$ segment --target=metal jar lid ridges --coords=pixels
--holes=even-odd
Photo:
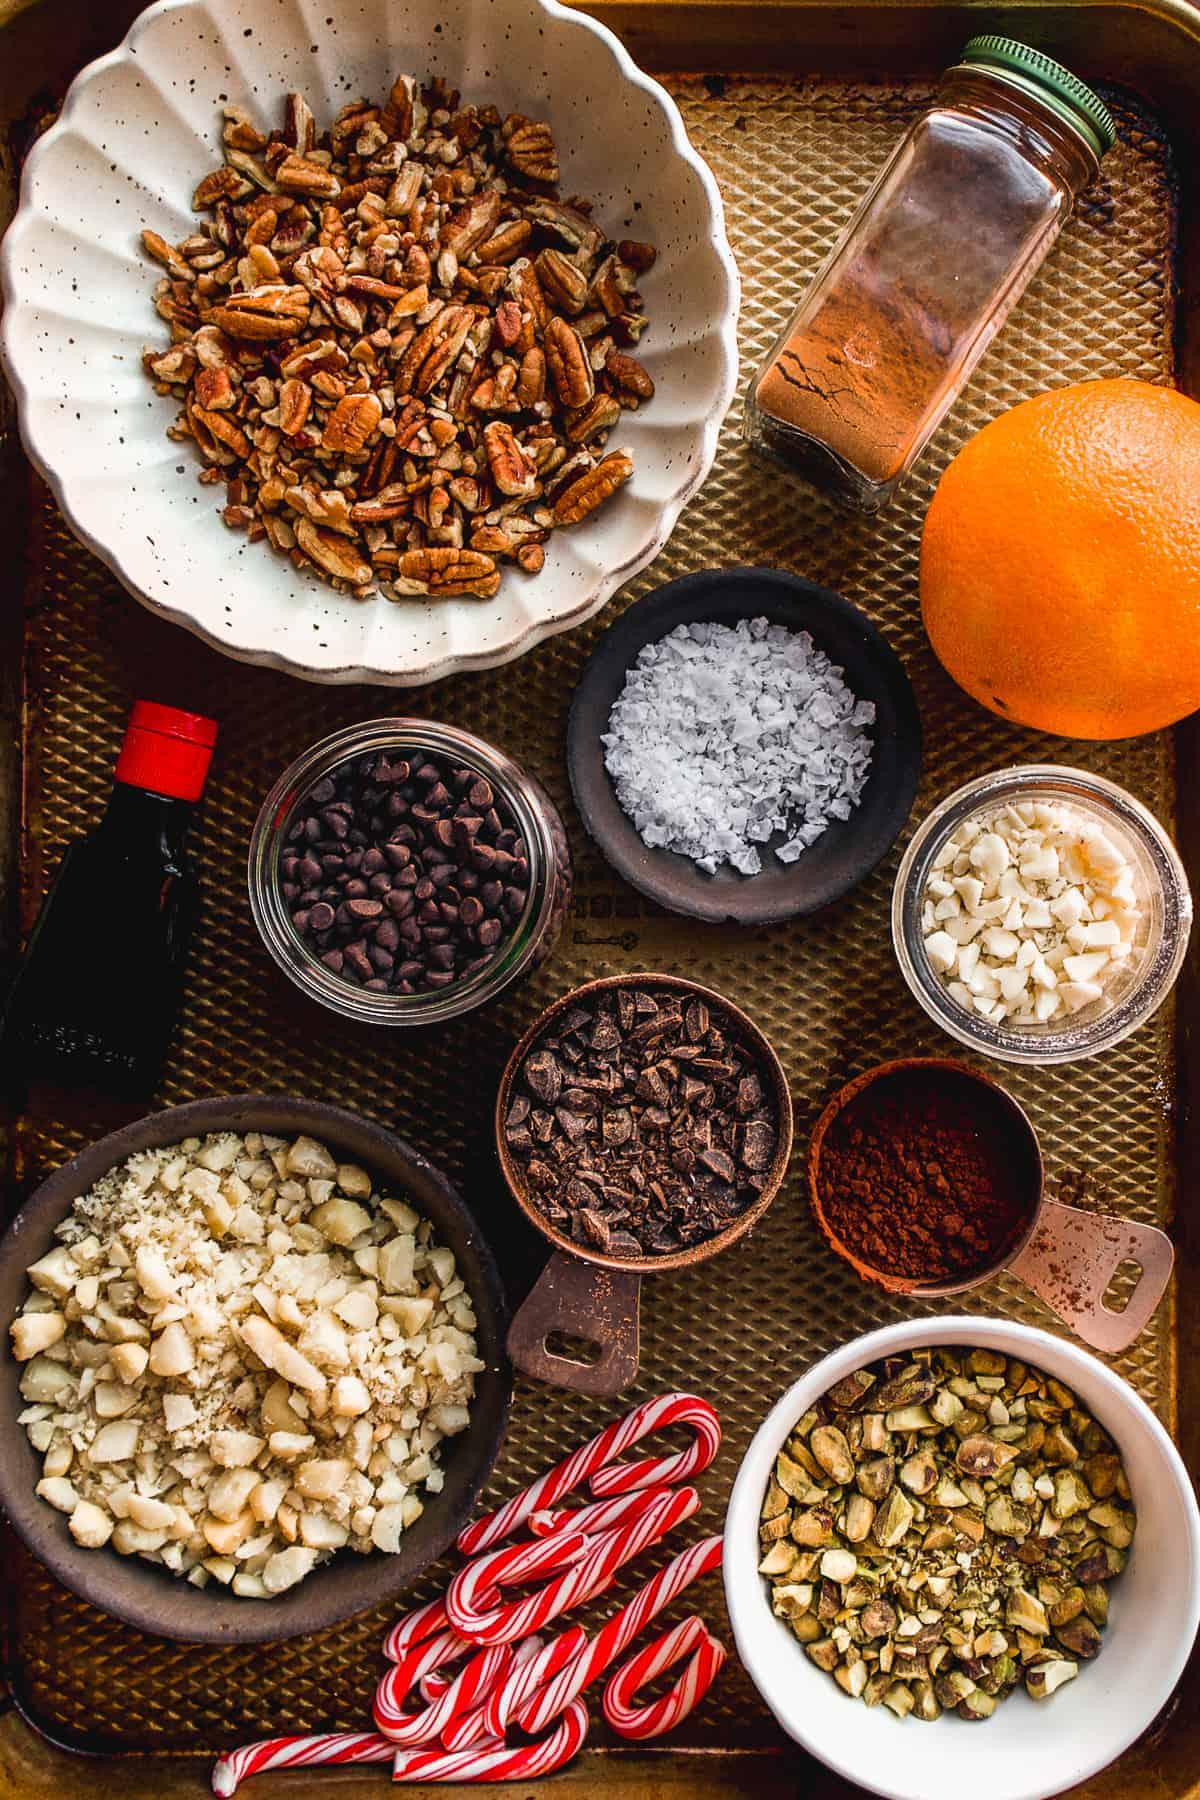
[[[983,34],[970,39],[962,53],[961,63],[991,70],[1018,82],[1047,102],[1085,137],[1097,155],[1102,156],[1116,143],[1117,124],[1107,106],[1093,90],[1064,66],[1042,52],[1018,40],[997,34]]]

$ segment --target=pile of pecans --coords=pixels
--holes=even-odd
[[[985,1719],[1020,1680],[1035,1700],[1054,1694],[1099,1652],[1108,1615],[1108,1583],[1123,1570],[1137,1524],[1124,1465],[1111,1439],[1064,1383],[990,1349],[937,1349],[886,1360],[842,1379],[799,1421],[776,1461],[760,1515],[761,1571],[771,1582],[773,1611],[849,1696],[927,1721],[949,1708],[968,1720]]]
[[[503,560],[536,574],[551,529],[587,518],[632,476],[631,457],[605,446],[622,413],[654,395],[653,378],[632,354],[646,322],[636,280],[656,259],[652,245],[607,240],[587,199],[558,197],[559,160],[548,124],[468,104],[438,79],[421,88],[401,74],[383,105],[352,100],[322,137],[302,96],[288,95],[283,128],[264,135],[239,109],[226,109],[223,165],[199,182],[192,206],[210,217],[176,248],[148,229],[142,242],[167,271],[155,290],[157,310],[171,327],[171,348],[146,351],[145,368],[161,393],[183,398],[183,409],[168,435],[194,441],[206,465],[200,480],[228,486],[223,519],[356,595],[495,597]]]
[[[505,802],[479,772],[399,746],[394,751],[350,760],[322,778],[299,802],[279,858],[280,889],[296,932],[335,976],[370,990],[405,995],[446,987],[486,966],[522,919],[529,893],[530,869],[525,843]]]
[[[505,1143],[522,1172],[535,1209],[582,1246],[619,1258],[671,1254],[704,1241],[729,1227],[764,1191],[778,1142],[778,1117],[764,1087],[758,1062],[731,1019],[714,1012],[703,997],[631,984],[589,995],[553,1017],[518,1069],[504,1127]]]

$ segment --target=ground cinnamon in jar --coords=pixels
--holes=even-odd
[[[853,1257],[877,1272],[926,1285],[966,1282],[998,1263],[1017,1246],[1039,1197],[1036,1161],[1014,1137],[1013,1113],[1003,1093],[950,1068],[918,1066],[883,1075],[861,1089],[832,1120],[820,1145],[815,1175],[817,1198],[828,1229]]]
[[[893,153],[822,269],[818,272],[747,393],[745,429],[750,444],[790,464],[812,483],[853,509],[869,513],[886,503],[917,459],[1046,254],[1114,139],[1116,127],[1104,103],[1069,71],[1019,41],[986,34],[972,39]]]

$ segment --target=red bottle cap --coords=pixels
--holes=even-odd
[[[218,732],[217,722],[203,716],[141,699],[134,704],[114,773],[116,781],[152,792],[190,802],[200,799]]]

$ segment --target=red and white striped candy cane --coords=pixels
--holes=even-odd
[[[236,1792],[240,1782],[264,1770],[297,1768],[321,1765],[379,1763],[392,1761],[396,1747],[387,1739],[372,1733],[279,1736],[244,1746],[219,1757],[210,1776],[213,1793],[225,1800]]]
[[[526,1699],[505,1716],[500,1712],[509,1683],[498,1685],[489,1701],[488,1722],[492,1729],[501,1733],[514,1718],[524,1730],[533,1734],[543,1731],[565,1706],[611,1666],[653,1619],[692,1583],[721,1565],[723,1540],[718,1535],[695,1544],[663,1568],[627,1606],[611,1618],[574,1661],[563,1668],[562,1673],[535,1692],[530,1683],[525,1686]]]
[[[399,1664],[414,1646],[450,1628],[445,1609],[444,1598],[439,1597],[411,1613],[397,1623],[389,1632],[382,1647],[383,1655],[390,1661]]]
[[[544,1573],[555,1573],[578,1565],[594,1552],[602,1533],[555,1529],[546,1536],[483,1553],[464,1566],[452,1580],[446,1595],[446,1609],[452,1628],[476,1641],[475,1630],[498,1618],[502,1604],[500,1591],[503,1586],[520,1584]],[[671,1491],[662,1489],[646,1494],[634,1494],[613,1502],[599,1503],[595,1510],[608,1520],[619,1515],[624,1529],[635,1525]],[[584,1515],[594,1509],[583,1508]]]
[[[584,1532],[556,1532],[547,1537],[496,1549],[477,1557],[461,1569],[452,1580],[444,1599],[451,1628],[474,1641],[483,1642],[463,1627],[481,1619],[490,1619],[501,1605],[501,1587],[520,1584],[576,1567],[590,1556],[597,1540]]]
[[[467,1526],[457,1539],[459,1549],[470,1557],[510,1537],[531,1515],[552,1509],[560,1498],[587,1480],[596,1494],[603,1497],[632,1490],[684,1482],[707,1467],[715,1455],[721,1439],[719,1420],[711,1405],[697,1396],[677,1392],[647,1401],[613,1423],[493,1513]],[[650,1434],[676,1424],[687,1424],[695,1434],[693,1443],[676,1455],[609,1467],[631,1446]]]
[[[403,1702],[415,1684],[404,1663],[386,1672],[377,1689],[372,1713],[377,1729],[395,1744],[404,1747],[437,1743],[445,1727],[460,1712],[470,1713],[481,1706],[498,1682],[507,1674],[515,1653],[507,1645],[476,1652],[462,1670],[443,1686],[439,1680],[435,1698],[420,1711],[406,1711]],[[421,1672],[426,1676],[432,1675],[433,1668]]]
[[[630,1659],[610,1678],[603,1696],[603,1713],[612,1728],[626,1738],[649,1739],[671,1730],[694,1709],[707,1692],[726,1660],[725,1648],[710,1635],[703,1621],[694,1615],[681,1622]],[[685,1670],[666,1695],[641,1707],[634,1702],[638,1690],[687,1656],[689,1660]]]
[[[483,1782],[530,1781],[561,1768],[577,1754],[587,1736],[589,1717],[584,1703],[578,1700],[567,1710],[553,1732],[540,1742],[525,1746],[510,1746],[488,1739],[469,1748],[457,1750],[400,1750],[395,1753],[393,1780],[404,1782]]]
[[[586,1647],[587,1635],[578,1624],[547,1643],[539,1636],[528,1637],[515,1646],[513,1661],[506,1675],[493,1689],[485,1704],[471,1714],[459,1713],[442,1732],[442,1743],[448,1749],[466,1748],[488,1737],[504,1742],[508,1720],[514,1717],[518,1702],[535,1692]]]
[[[474,1654],[474,1647],[449,1629],[412,1648],[402,1660],[384,1673],[377,1687],[373,1703],[373,1717],[377,1730],[386,1736],[409,1725],[418,1715],[405,1705],[409,1697],[429,1676]]]
[[[561,1534],[584,1533],[591,1536],[632,1523],[642,1516],[652,1499],[670,1490],[668,1484],[650,1489],[634,1491],[605,1500],[591,1502],[578,1509],[544,1511],[531,1515],[527,1523],[531,1535],[542,1540]]]
[[[591,1547],[583,1560],[554,1578],[537,1592],[502,1604],[486,1612],[475,1610],[493,1597],[486,1588],[481,1594],[472,1578],[476,1565],[470,1565],[453,1580],[446,1596],[447,1611],[457,1632],[482,1646],[510,1643],[541,1629],[560,1614],[608,1589],[620,1568],[696,1512],[700,1503],[696,1489],[684,1488],[651,1496],[644,1514],[629,1525],[588,1540]],[[543,1541],[550,1546],[559,1540],[552,1538]]]

